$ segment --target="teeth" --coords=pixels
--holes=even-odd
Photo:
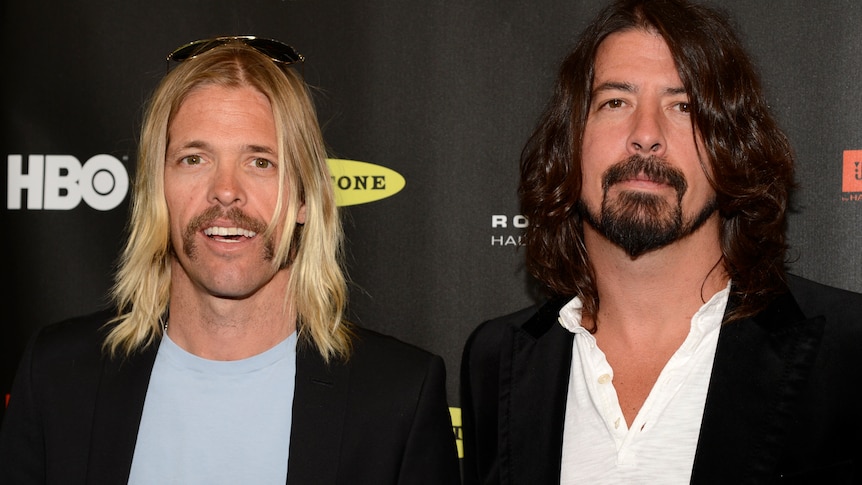
[[[241,228],[235,227],[210,227],[204,230],[204,232],[207,236],[242,236],[250,238],[255,236],[257,234],[255,232]]]

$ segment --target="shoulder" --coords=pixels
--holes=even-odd
[[[441,357],[415,345],[403,341],[395,337],[371,330],[363,327],[353,326],[352,350],[347,364],[353,375],[375,375],[390,378],[410,378],[419,374],[423,375],[429,372],[429,368],[443,370],[443,361]]]
[[[461,357],[460,377],[462,386],[476,385],[481,386],[493,386],[497,382],[495,377],[500,370],[508,365],[517,349],[526,347],[546,349],[560,345],[559,336],[566,333],[557,323],[560,308],[565,304],[565,300],[554,299],[539,305],[535,305],[483,322],[471,333],[464,346]],[[541,353],[533,353],[537,357]]]
[[[546,335],[556,324],[560,310],[567,300],[560,298],[555,298],[541,304],[526,307],[511,313],[482,322],[470,335],[465,346],[465,352],[501,349],[503,344],[519,332],[523,332],[531,338],[539,339]]]
[[[496,361],[500,353],[505,351],[505,343],[511,340],[512,336],[522,325],[536,314],[537,306],[530,306],[511,313],[481,322],[470,334],[464,346],[462,358],[462,370],[467,368],[477,361],[484,362],[491,360]]]
[[[394,358],[398,359],[405,358],[409,360],[425,360],[435,356],[431,352],[412,344],[403,341],[393,336],[385,334],[367,328],[356,326],[352,326],[353,337],[352,341],[354,354],[364,357],[370,354],[379,354],[384,358]]]
[[[377,420],[408,426],[419,403],[429,399],[439,404],[442,410],[446,407],[445,387],[446,377],[445,364],[441,357],[426,350],[393,337],[361,327],[353,326],[352,350],[348,360],[322,364],[317,356],[310,359],[314,364],[297,368],[297,382],[303,373],[303,380],[329,380],[336,389],[344,389],[346,402],[351,414],[363,415],[366,420],[371,416],[378,416]],[[396,409],[399,418],[379,416]],[[297,395],[301,392],[297,383]]]
[[[788,278],[788,285],[793,296],[806,316],[814,316],[839,312],[862,315],[862,294],[844,289],[826,285],[791,274]]]
[[[825,338],[840,347],[848,345],[855,346],[862,346],[862,294],[844,289],[826,285],[794,275],[788,275],[788,286],[793,297],[805,317],[809,319],[822,319],[825,324]]]
[[[31,338],[19,363],[12,394],[17,394],[23,403],[31,402],[31,406],[45,405],[51,406],[75,396],[79,403],[91,396],[95,396],[104,361],[102,355],[103,327],[110,319],[112,314],[107,310],[88,315],[72,318],[43,327]],[[63,406],[54,416],[73,414],[83,410],[83,407]]]
[[[28,348],[35,362],[46,362],[56,361],[60,363],[72,360],[77,362],[98,361],[101,355],[101,347],[105,334],[105,326],[115,314],[109,310],[102,310],[97,312],[64,320],[44,327],[37,332],[32,338]]]

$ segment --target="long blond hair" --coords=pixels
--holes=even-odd
[[[277,131],[280,188],[279,199],[265,236],[270,238],[281,220],[283,227],[273,260],[277,268],[291,265],[290,280],[284,299],[296,309],[299,342],[312,344],[325,360],[348,357],[350,352],[350,329],[343,316],[348,294],[342,264],[343,234],[330,176],[326,163],[326,151],[313,103],[306,85],[294,68],[281,67],[259,52],[235,41],[215,48],[180,64],[163,79],[150,100],[142,126],[127,242],[121,256],[111,295],[118,310],[117,317],[112,320],[104,346],[111,355],[128,355],[151,344],[162,332],[162,322],[170,300],[171,259],[169,217],[164,190],[164,167],[169,123],[190,91],[202,85],[251,86],[265,95],[271,104]],[[297,226],[297,211],[303,203],[306,211],[306,222]]]

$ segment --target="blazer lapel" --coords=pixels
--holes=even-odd
[[[152,343],[144,350],[125,359],[114,359],[103,357],[102,373],[95,405],[92,440],[89,457],[87,483],[96,484],[127,483],[129,477],[135,445],[150,377],[159,345],[158,341]]]
[[[316,350],[309,344],[304,345],[300,343],[297,349],[296,387],[293,404],[289,459],[288,464],[288,484],[327,483],[335,483],[337,476],[349,378],[349,368],[345,363],[334,361],[326,364]]]
[[[791,426],[797,397],[805,383],[816,356],[824,325],[823,318],[806,319],[789,291],[775,300],[767,309],[753,318],[724,325],[719,337],[692,474],[692,483],[766,483],[776,465],[782,444],[783,431]]]
[[[564,418],[573,341],[573,335],[557,324],[559,310],[565,302],[557,300],[545,304],[532,319],[515,331],[511,351],[511,360],[501,359],[501,389],[511,389],[510,393],[502,393],[500,405],[501,421],[500,440],[502,453],[501,460],[501,483],[524,484],[559,483]]]

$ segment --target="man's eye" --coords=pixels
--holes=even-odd
[[[610,108],[618,108],[622,107],[624,103],[622,100],[618,99],[611,99],[605,103],[606,106]]]
[[[253,162],[256,167],[259,168],[268,168],[272,166],[273,165],[271,161],[267,159],[263,158],[256,158]]]
[[[183,157],[180,161],[185,164],[190,165],[195,165],[201,163],[201,157],[197,155],[191,155],[189,156]]]
[[[680,103],[677,105],[679,110],[684,113],[691,113],[692,111],[692,106],[691,104],[687,102],[682,102],[684,103]]]

